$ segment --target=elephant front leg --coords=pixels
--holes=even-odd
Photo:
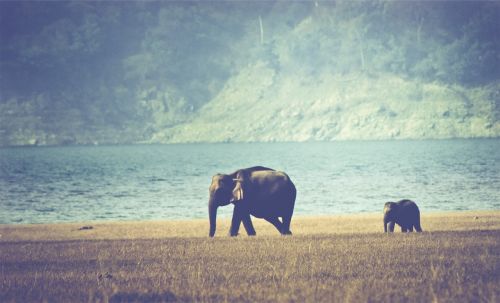
[[[253,226],[251,219],[250,214],[246,213],[247,214],[243,214],[242,217],[243,224],[249,236],[255,236],[256,234],[256,232]]]
[[[237,205],[235,205],[234,209],[229,233],[231,237],[239,235],[238,234],[238,233],[242,219],[241,211],[241,207],[240,207]]]

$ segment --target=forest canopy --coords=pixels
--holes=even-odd
[[[420,87],[426,84],[453,87],[463,95],[473,91],[492,104],[492,115],[487,117],[490,129],[498,123],[500,64],[500,3],[487,1],[374,1],[190,1],[102,2],[84,1],[30,2],[0,1],[0,145],[49,144],[79,144],[147,142],[158,133],[168,142],[170,128],[189,123],[203,114],[201,110],[230,88],[244,92],[266,75],[260,74],[247,78],[237,86],[229,85],[252,67],[263,64],[272,77],[272,85],[266,86],[265,94],[271,95],[298,76],[307,81],[302,90],[318,90],[317,85],[331,78],[340,79],[346,87],[353,84],[349,79],[382,79],[386,77],[396,77]],[[287,108],[287,98],[274,97],[272,101]],[[398,102],[411,102],[403,97]],[[338,102],[350,102],[347,97]],[[257,133],[252,140],[260,140]]]

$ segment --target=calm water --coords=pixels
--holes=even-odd
[[[500,139],[488,140],[403,141],[307,143],[175,145],[21,148],[0,149],[0,223],[74,222],[92,220],[134,220],[207,218],[208,187],[213,174],[220,172],[230,173],[238,168],[262,165],[286,171],[295,183],[298,190],[295,215],[307,215],[380,212],[385,202],[405,198],[416,200],[423,212],[447,210],[500,209]],[[219,208],[219,216],[231,216],[232,207]]]

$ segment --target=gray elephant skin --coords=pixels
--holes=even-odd
[[[247,168],[238,170],[230,174],[218,174],[213,176],[211,184],[209,188],[209,201],[208,205],[210,229],[209,230],[209,236],[214,237],[216,230],[216,223],[217,207],[234,204],[234,209],[229,234],[232,236],[237,236],[242,221],[248,236],[256,235],[250,215],[258,218],[262,218],[273,224],[282,235],[291,235],[290,225],[295,203],[296,195],[296,189],[292,181],[286,173],[269,168],[260,166]]]
[[[420,212],[418,207],[415,202],[406,199],[398,202],[389,202],[385,203],[384,208],[384,232],[393,232],[396,223],[401,227],[401,232],[412,232],[414,227],[417,232],[423,232],[420,223]]]

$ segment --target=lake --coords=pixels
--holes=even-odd
[[[136,220],[158,220],[207,218],[208,188],[213,174],[232,172],[239,168],[261,165],[287,172],[295,184],[298,192],[294,215],[315,215],[381,212],[385,202],[407,198],[416,201],[422,212],[458,210],[500,209],[500,139],[470,139],[464,140],[319,142],[297,143],[250,143],[102,146],[0,148],[0,224],[31,223]],[[231,217],[232,206],[219,208],[219,217]]]

